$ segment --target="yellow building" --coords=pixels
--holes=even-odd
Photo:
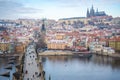
[[[22,44],[16,45],[15,50],[16,53],[24,53],[25,51],[25,49],[26,45],[21,43]]]
[[[58,49],[62,50],[66,49],[67,44],[65,43],[48,43],[47,45],[48,49]]]
[[[11,44],[8,43],[0,43],[0,50],[5,51],[9,49],[9,45]]]
[[[67,44],[68,46],[66,39],[66,35],[63,33],[56,33],[55,35],[54,33],[54,38],[49,40],[47,40],[46,45],[47,43],[47,48],[50,49],[58,49],[62,50],[66,49]]]
[[[120,41],[109,41],[109,47],[111,47],[118,51],[120,51]]]
[[[120,41],[116,42],[117,46],[116,44],[116,49],[119,50],[120,50]]]
[[[16,45],[15,48],[15,52],[18,53],[23,53],[25,50],[26,45],[24,44],[18,44],[20,45]],[[5,51],[10,49],[10,43],[0,43],[0,49],[1,51]]]
[[[58,34],[60,33],[56,34],[55,39],[58,40],[63,40],[65,38],[65,34]]]

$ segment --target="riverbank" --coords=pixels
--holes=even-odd
[[[74,54],[70,51],[66,51],[58,50],[49,50],[39,53],[39,56],[58,56],[56,55],[61,56],[67,56],[72,55]]]
[[[107,53],[95,52],[96,53],[92,53],[95,54],[105,56],[107,56],[115,58],[120,58],[120,53],[113,53],[111,54]]]
[[[49,50],[42,52],[37,55],[42,56],[71,56],[76,55],[78,53],[79,54],[83,53],[82,52],[78,52],[77,51],[75,55],[75,53],[75,52],[70,51],[66,51],[58,50]],[[120,58],[120,54],[118,53],[110,54],[106,54],[98,52],[96,53],[91,53],[94,54],[99,55],[112,57],[115,58]]]

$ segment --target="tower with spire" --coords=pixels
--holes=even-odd
[[[87,7],[87,13],[86,15],[89,19],[90,15],[89,10]]]
[[[92,6],[90,10],[90,15],[91,17],[95,16],[93,5]]]
[[[45,23],[45,19],[42,20],[41,32],[43,34],[47,33],[46,32]]]
[[[42,21],[41,32],[46,31],[45,26],[45,20],[43,19]]]

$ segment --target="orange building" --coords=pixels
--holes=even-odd
[[[25,51],[25,49],[26,45],[21,43],[20,43],[16,45],[15,50],[16,53],[24,53]]]
[[[61,33],[57,33],[54,35],[54,39],[49,40],[47,41],[47,45],[48,49],[61,49],[59,50],[63,49],[62,50],[66,49],[67,43],[65,39],[66,35],[65,37],[65,34]]]
[[[59,50],[63,49],[62,50],[66,49],[67,44],[65,43],[57,43],[51,42],[53,43],[48,43],[47,45],[48,49],[61,49]]]

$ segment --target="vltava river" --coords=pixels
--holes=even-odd
[[[51,80],[120,80],[120,59],[116,59],[108,57],[99,56],[95,56],[96,55],[92,56],[92,57],[88,59],[89,58],[84,58],[69,56],[56,56],[42,57],[42,61],[44,69],[46,73],[46,80],[49,80],[49,75],[51,78]],[[8,65],[9,60],[4,58],[0,58],[0,73],[7,72],[5,71],[10,71],[11,73],[15,72],[15,68],[13,63],[13,67],[12,70],[8,70],[3,67],[5,67],[9,65],[9,63]],[[7,77],[0,76],[0,80],[12,80],[12,77],[9,78]]]
[[[75,57],[69,56],[56,56],[42,57],[43,66],[46,73],[46,80],[49,80],[49,75],[51,78],[51,80],[120,80],[120,59],[114,59],[109,57],[97,56],[95,55],[88,59],[86,58]]]
[[[8,64],[9,61],[11,61],[7,58],[0,58],[0,74],[4,73],[9,71],[10,73],[10,77],[0,76],[0,80],[13,80],[12,77],[13,79],[13,75],[12,75],[15,71],[15,64],[17,63],[13,64]],[[12,65],[12,69],[5,69],[5,67],[9,66]]]

